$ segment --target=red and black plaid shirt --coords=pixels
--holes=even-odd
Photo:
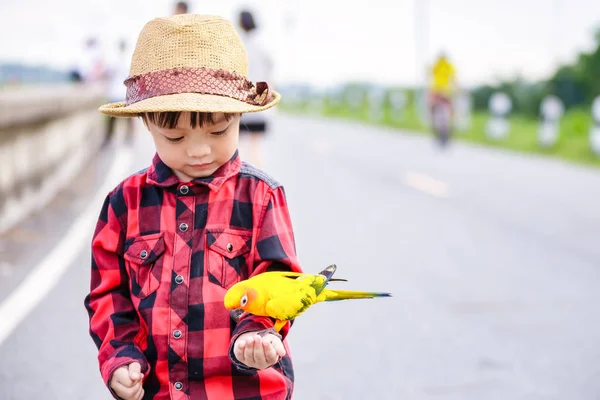
[[[107,385],[115,369],[135,361],[140,362],[144,373],[145,399],[287,399],[291,397],[294,377],[288,345],[284,342],[288,354],[272,367],[261,371],[247,368],[236,360],[232,351],[233,340],[242,332],[267,330],[273,326],[273,319],[247,315],[236,323],[222,304],[226,289],[239,281],[268,270],[284,270],[301,271],[296,255],[292,228],[283,188],[263,172],[242,162],[236,153],[230,161],[218,169],[213,176],[182,183],[156,154],[151,167],[128,178],[108,195],[99,218],[92,244],[91,291],[84,301],[90,317],[90,333],[98,348],[101,374]],[[285,337],[289,329],[289,322],[281,333]]]

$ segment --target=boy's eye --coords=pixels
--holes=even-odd
[[[210,134],[217,136],[223,135],[227,130],[226,128],[225,130],[218,132],[213,132]]]
[[[173,138],[167,137],[165,136],[166,139],[170,142],[175,143],[179,142],[184,138],[182,137],[177,138]]]

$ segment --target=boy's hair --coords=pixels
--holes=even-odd
[[[169,111],[171,112],[150,112],[142,113],[139,115],[143,120],[145,125],[148,126],[148,121],[162,128],[174,129],[177,125],[182,112],[176,111],[178,112]],[[190,112],[190,124],[192,128],[200,127],[201,128],[207,124],[215,124],[214,119],[215,113],[205,112]],[[239,114],[235,113],[224,113],[226,120],[229,121]]]

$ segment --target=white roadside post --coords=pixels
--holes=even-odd
[[[300,103],[300,95],[297,89],[295,88],[291,88],[286,91],[285,96],[286,105],[287,104],[294,108],[298,108]]]
[[[331,107],[337,110],[338,109],[342,107],[343,107],[344,98],[343,100],[343,88],[342,88],[338,86],[331,88],[328,95],[328,102],[330,106]]]
[[[309,88],[302,88],[300,92],[300,96],[299,96],[302,107],[303,110],[306,111],[310,112],[310,108],[311,96],[312,90]]]
[[[591,128],[590,135],[590,146],[592,150],[595,154],[600,156],[600,96],[595,98],[595,99],[592,105],[592,110],[593,124]]]
[[[349,87],[346,92],[346,103],[348,104],[349,110],[353,113],[359,113],[364,102],[364,91],[356,87]]]
[[[311,114],[315,114],[319,115],[322,114],[324,107],[324,99],[325,93],[321,90],[315,90],[311,92],[309,103],[309,111]]]
[[[490,97],[489,106],[491,116],[486,125],[486,133],[488,137],[494,140],[500,140],[504,139],[508,136],[510,129],[509,123],[506,118],[512,108],[512,103],[509,96],[502,92],[497,92]]]
[[[426,127],[431,127],[431,117],[429,99],[429,92],[424,89],[421,90],[417,89],[414,93],[414,106],[417,112],[417,114],[422,125]]]
[[[372,121],[379,122],[383,119],[384,115],[385,89],[379,86],[374,86],[369,89],[367,96],[368,105],[369,109],[369,119]]]
[[[289,102],[293,105],[294,109],[299,110],[306,111],[306,102],[307,98],[306,94],[306,90],[299,86],[291,88],[289,96],[288,94]]]
[[[405,114],[405,109],[408,102],[407,96],[405,92],[400,90],[394,90],[388,93],[390,119],[396,122],[400,122],[404,120]]]
[[[454,125],[457,132],[464,132],[470,129],[472,121],[472,102],[471,95],[467,92],[462,92],[458,94],[454,100]]]
[[[556,144],[559,136],[559,123],[561,118],[564,113],[564,106],[562,101],[557,96],[549,95],[542,100],[540,107],[541,119],[538,131],[538,139],[540,146],[547,148]]]

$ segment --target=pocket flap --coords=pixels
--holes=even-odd
[[[134,238],[132,242],[126,245],[126,249],[124,257],[127,260],[134,263],[143,265],[152,264],[165,250],[163,234],[157,234],[141,236]]]
[[[207,231],[208,248],[229,259],[232,259],[250,251],[252,236],[251,232],[228,230],[213,230]]]

